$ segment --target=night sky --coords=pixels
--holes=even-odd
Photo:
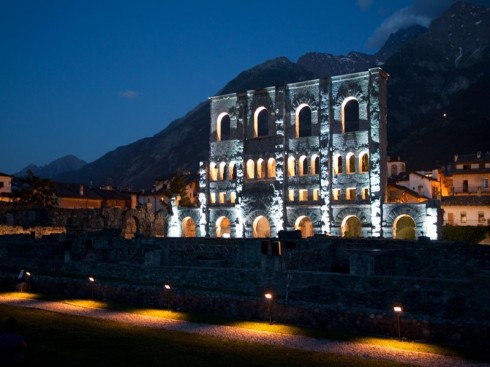
[[[375,53],[393,31],[415,24],[429,25],[431,19],[441,14],[454,0],[381,0],[287,2],[267,1],[194,1],[190,2],[75,0],[1,0],[0,6],[0,172],[12,174],[32,163],[41,166],[70,153],[88,162],[92,162],[111,150],[159,132],[175,119],[183,116],[201,102],[214,95],[241,72],[273,58],[284,56],[294,62],[306,52],[320,52],[341,55],[354,51]],[[298,4],[309,5],[302,8]]]

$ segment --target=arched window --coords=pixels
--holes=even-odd
[[[255,164],[253,160],[251,159],[250,158],[247,162],[246,169],[246,175],[247,179],[253,179],[255,176]]]
[[[354,173],[356,172],[355,165],[355,156],[353,153],[349,153],[346,158],[347,168],[347,173]]]
[[[314,175],[318,175],[320,172],[320,160],[318,156],[316,154],[312,156],[311,161],[311,174]]]
[[[233,162],[229,164],[229,173],[228,171],[229,176],[229,180],[231,181],[236,180],[237,174],[237,166],[235,162]]]
[[[256,238],[265,238],[270,237],[270,224],[266,217],[262,216],[258,216],[254,221],[253,224],[253,237]]]
[[[306,175],[308,171],[308,161],[306,156],[301,156],[299,160],[299,175],[302,176]]]
[[[216,222],[215,229],[216,237],[229,237],[231,233],[231,224],[228,218],[224,216],[221,216]]]
[[[216,163],[212,162],[210,165],[209,176],[210,174],[210,179],[213,181],[217,181],[218,177],[218,168]]]
[[[227,140],[230,139],[230,117],[227,113],[223,113],[219,115],[217,123],[217,141]]]
[[[296,162],[294,157],[290,156],[288,159],[288,176],[295,176],[296,174]]]
[[[301,216],[296,220],[295,225],[295,230],[300,230],[301,232],[302,238],[304,238],[313,237],[314,233],[313,232],[313,224],[310,218],[306,216]]]
[[[225,170],[226,172],[226,164],[225,162],[221,162],[219,168],[219,179],[220,181],[224,181],[226,176]]]
[[[261,157],[257,162],[257,178],[261,179],[265,178],[265,162]]]
[[[260,107],[255,111],[254,118],[254,137],[258,137],[267,136],[269,135],[268,118],[269,118],[268,111],[264,108],[266,107]]]
[[[343,104],[342,110],[343,128],[344,132],[350,132],[359,130],[359,103],[355,98],[351,97],[345,100]]]
[[[334,172],[335,174],[339,174],[343,173],[343,163],[342,158],[339,154],[334,160]]]
[[[362,153],[360,157],[359,167],[360,167],[359,171],[363,173],[365,173],[369,171],[369,158],[368,153]]]
[[[194,221],[191,217],[187,217],[183,219],[182,224],[182,236],[185,237],[196,237],[196,225]]]
[[[342,233],[343,237],[361,237],[362,235],[362,224],[358,217],[354,216],[349,216],[345,218],[344,219],[342,223]]]
[[[300,137],[311,136],[311,110],[309,106],[304,103],[297,108],[296,113],[296,137]]]
[[[271,178],[275,178],[276,176],[276,160],[273,158],[269,158],[268,163],[268,177]]]

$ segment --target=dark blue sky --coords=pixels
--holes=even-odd
[[[31,163],[41,166],[70,153],[90,163],[119,146],[159,133],[173,120],[184,115],[199,103],[214,95],[241,72],[272,58],[285,56],[294,62],[306,52],[321,52],[339,55],[354,51],[375,53],[392,32],[415,23],[427,25],[455,0],[373,0],[288,2],[258,1],[194,1],[190,2],[77,0],[1,0],[0,5],[0,172],[15,173]]]

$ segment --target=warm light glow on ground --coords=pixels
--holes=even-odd
[[[106,302],[90,300],[78,299],[73,299],[71,300],[65,300],[63,301],[64,303],[80,307],[96,309],[109,309],[110,305]]]
[[[41,298],[41,295],[36,293],[18,292],[1,292],[0,295],[8,298],[27,299],[37,299]]]

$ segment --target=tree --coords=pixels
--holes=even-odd
[[[51,180],[42,178],[34,175],[32,171],[28,170],[25,177],[14,177],[12,180],[12,190],[15,197],[22,203],[39,206],[50,207],[57,204],[57,200],[54,188],[54,184]]]
[[[179,171],[177,170],[174,176],[170,179],[164,192],[161,201],[163,206],[170,215],[173,215],[171,204],[171,199],[176,196],[180,196],[179,204],[178,205],[183,207],[194,206],[189,197],[187,191],[187,178],[185,175],[181,175]]]

